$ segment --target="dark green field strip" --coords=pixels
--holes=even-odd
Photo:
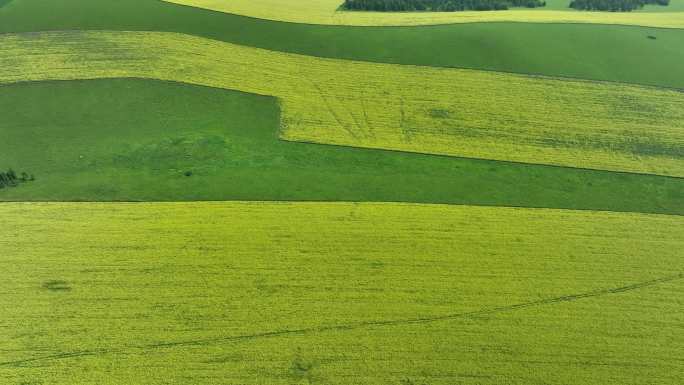
[[[130,30],[148,30],[186,33],[249,46],[316,56],[391,63],[481,69],[624,82],[678,88],[684,88],[684,72],[680,69],[684,60],[684,30],[594,25],[507,23],[481,23],[418,27],[368,27],[320,26],[266,21],[176,5],[154,0],[121,0],[115,1],[73,0],[16,0],[0,11],[0,32],[16,32],[83,29]]]
[[[230,91],[151,80],[129,79],[25,83],[0,87],[2,150],[0,154],[0,169],[33,174],[36,180],[0,189],[0,201],[164,201],[227,200],[359,201],[385,201],[563,208],[684,214],[684,179],[446,157],[377,150],[278,141],[279,106],[276,99]]]

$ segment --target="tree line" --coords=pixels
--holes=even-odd
[[[433,11],[441,11],[446,12],[470,10],[484,11],[489,10],[505,10],[511,7],[524,7],[531,8],[542,7],[546,5],[545,0],[345,0],[342,9],[350,10],[388,12]],[[569,5],[572,9],[595,11],[627,12],[642,8],[644,5],[651,4],[665,6],[669,5],[670,0],[572,0]]]
[[[31,174],[30,176],[27,172],[23,172],[18,176],[15,171],[11,169],[7,170],[9,171],[3,172],[0,171],[0,189],[7,187],[16,187],[21,183],[35,180],[35,177]]]
[[[439,11],[448,12],[470,10],[484,11],[489,10],[505,10],[511,7],[526,7],[531,8],[542,7],[546,5],[545,0],[346,0],[341,8],[349,10],[357,10],[387,12],[426,11]]]
[[[619,12],[629,12],[641,8],[647,4],[655,4],[663,6],[669,5],[670,0],[573,0],[570,4],[570,8],[581,10],[606,11]]]

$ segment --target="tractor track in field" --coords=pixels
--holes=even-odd
[[[468,312],[449,314],[438,316],[387,320],[369,321],[345,324],[316,327],[270,331],[259,333],[204,339],[158,343],[117,349],[100,349],[66,352],[56,354],[11,361],[0,362],[0,367],[16,367],[38,362],[111,354],[128,354],[137,351],[146,351],[179,347],[212,345],[224,343],[247,341],[292,335],[301,335],[349,331],[366,328],[399,326],[400,325],[423,324],[457,319],[474,318],[521,310],[529,308],[563,303],[628,292],[684,279],[684,273],[676,274],[623,286],[597,290],[526,302],[511,305],[482,309]]]

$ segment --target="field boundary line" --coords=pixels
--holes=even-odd
[[[22,204],[28,205],[35,204],[45,204],[49,205],[66,204],[79,205],[102,204],[110,205],[125,204],[139,205],[150,204],[195,204],[208,203],[217,204],[221,203],[266,204],[350,204],[425,206],[462,207],[482,207],[494,209],[549,210],[568,212],[596,213],[629,214],[653,216],[684,217],[684,213],[675,213],[648,211],[628,211],[608,210],[585,208],[569,208],[555,207],[511,205],[468,204],[464,203],[438,203],[407,201],[360,201],[338,200],[290,200],[286,199],[276,200],[267,200],[252,199],[248,200],[213,200],[191,201],[177,201],[173,200],[165,201],[156,200],[152,201],[134,200],[88,201],[81,200],[65,201],[61,201],[35,200],[31,201],[19,200],[0,200],[0,208],[3,206]]]
[[[544,163],[536,163],[507,160],[501,160],[485,158],[471,157],[424,152],[385,148],[379,147],[365,147],[331,143],[319,142],[308,140],[293,140],[279,137],[280,140],[288,142],[339,147],[344,148],[367,149],[397,153],[408,154],[416,154],[424,156],[433,156],[447,158],[464,159],[491,162],[504,163],[529,166],[537,166],[550,167],[564,169],[571,169],[595,172],[602,172],[627,175],[633,175],[655,177],[659,177],[680,180],[684,179],[684,176],[678,176],[644,172],[611,170],[595,168],[557,165]],[[684,92],[684,89],[680,92]]]

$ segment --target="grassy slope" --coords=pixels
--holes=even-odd
[[[1,204],[0,213],[5,231],[0,231],[0,300],[3,349],[0,358],[0,384],[212,384],[361,384],[384,385],[431,384],[671,385],[678,382],[684,351],[682,325],[684,217],[521,209],[373,204],[262,204],[247,203],[97,204]],[[445,316],[449,318],[432,322],[401,322],[405,320]]]
[[[6,151],[0,152],[0,168],[10,167],[35,174],[38,180],[0,191],[0,200],[317,200],[434,202],[614,210],[684,214],[684,180],[678,179],[516,164],[277,141],[278,107],[274,99],[209,88],[146,80],[118,80],[27,83],[0,87],[0,102],[7,110],[0,124]],[[185,171],[193,171],[192,177],[183,176]]]
[[[404,66],[333,60],[268,51],[179,34],[140,32],[70,32],[0,35],[0,82],[54,79],[60,80],[111,77],[143,77],[178,81],[279,97],[282,107],[282,137],[289,140],[399,150],[474,158],[675,176],[684,177],[684,130],[684,92],[609,83],[566,81],[481,71]]]
[[[543,23],[556,22],[587,23],[652,26],[672,28],[684,28],[684,13],[676,13],[682,0],[673,0],[673,7],[664,7],[660,12],[652,13],[650,8],[636,12],[577,12],[569,8],[570,0],[561,1],[552,2],[546,7],[531,9],[521,7],[503,11],[424,12],[352,12],[338,11],[342,0],[317,0],[302,2],[282,0],[164,0],[169,2],[263,19],[312,24],[378,26],[383,25],[402,26],[459,23],[512,21],[517,22],[539,22]]]
[[[84,29],[142,30],[181,32],[255,47],[319,56],[391,63],[462,67],[627,82],[684,88],[684,73],[679,69],[684,57],[684,30],[661,30],[650,28],[561,24],[484,23],[407,28],[375,28],[320,26],[272,22],[179,6],[155,0],[94,1],[90,0],[17,0],[0,10],[0,32]],[[658,40],[647,39],[646,35],[656,35]]]

